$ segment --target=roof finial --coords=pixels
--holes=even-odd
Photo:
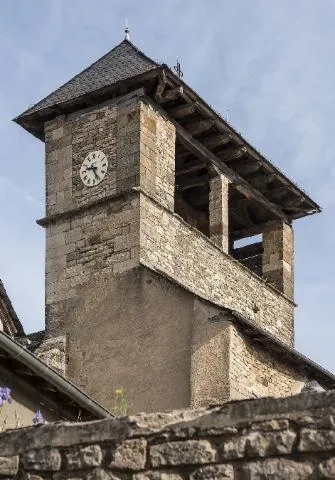
[[[125,40],[131,41],[130,40],[130,30],[129,32],[127,17],[125,20]]]
[[[174,65],[174,70],[175,70],[179,78],[183,77],[183,72],[181,70],[181,65],[180,65],[178,57],[177,58],[177,63],[175,67]]]

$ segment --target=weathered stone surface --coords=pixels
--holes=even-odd
[[[56,471],[60,470],[61,464],[61,456],[59,450],[52,448],[44,448],[46,449],[35,450],[31,450],[25,453],[22,460],[23,466],[28,470],[51,471]]]
[[[330,479],[328,478],[334,479],[335,477],[335,457],[333,457],[328,459],[321,462],[318,467],[318,470],[320,478],[321,478]]]
[[[262,422],[258,422],[254,424],[252,424],[250,430],[255,431],[270,431],[287,430],[289,427],[289,421],[286,419],[274,419]]]
[[[302,429],[300,435],[300,442],[298,446],[298,450],[302,452],[310,452],[317,451],[330,450],[335,447],[335,431],[331,430]]]
[[[178,474],[179,473],[175,473],[160,471],[149,471],[145,472],[136,474],[133,476],[133,480],[183,480],[183,477]]]
[[[234,470],[232,465],[227,465],[216,464],[218,465],[213,465],[202,467],[194,471],[190,476],[190,480],[234,480]]]
[[[293,447],[294,442],[296,438],[296,434],[292,431],[282,431],[284,432],[269,433],[257,432],[253,432],[248,435],[246,439],[246,445],[245,450],[247,456],[258,456],[262,457],[270,455],[279,454],[287,454],[291,452]]]
[[[276,480],[304,480],[310,479],[314,469],[313,465],[308,462],[298,462],[286,459],[269,459],[262,462],[249,463],[243,466],[242,473],[242,480],[267,480],[271,479]]]
[[[221,446],[220,452],[220,456],[225,460],[235,459],[244,457],[245,453],[246,440],[246,436],[239,436],[237,437],[223,442]]]
[[[18,456],[13,456],[11,457],[0,457],[0,476],[15,476],[18,470],[19,458]]]
[[[213,462],[216,460],[217,456],[216,451],[208,441],[204,440],[187,440],[183,442],[171,442],[164,444],[155,445],[150,448],[150,457],[152,465],[156,467],[167,465],[203,464]]]
[[[116,449],[113,453],[113,461],[110,463],[109,468],[127,469],[139,470],[144,469],[146,462],[146,450],[147,444],[146,440],[140,439],[135,439],[133,440],[125,440],[122,444],[118,445]]]
[[[95,468],[88,473],[85,480],[120,480],[120,477],[116,475],[101,468]]]
[[[66,465],[69,470],[85,468],[90,467],[100,466],[102,459],[102,455],[101,448],[97,445],[88,446],[83,448],[77,449],[72,452],[66,453],[65,458],[66,456]]]
[[[27,475],[27,480],[44,480],[44,478],[42,476],[29,473]],[[77,478],[76,480],[78,480]]]

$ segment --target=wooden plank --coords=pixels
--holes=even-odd
[[[203,162],[199,162],[198,158],[196,161],[192,161],[185,164],[185,167],[179,170],[176,170],[176,175],[177,177],[183,175],[187,173],[191,173],[202,169],[206,167],[208,165],[207,164]]]
[[[282,210],[271,202],[253,187],[243,178],[223,163],[216,155],[211,152],[198,141],[192,138],[190,134],[182,127],[178,123],[173,121],[179,141],[184,144],[186,148],[193,152],[197,156],[205,161],[214,165],[218,173],[224,174],[230,181],[234,183],[235,187],[248,198],[252,198],[263,205],[277,217],[286,222],[289,222],[288,218]]]
[[[184,128],[188,131],[190,135],[195,136],[199,135],[209,130],[214,125],[214,121],[212,120],[200,120],[192,122],[185,124]]]
[[[233,254],[233,256],[237,259],[244,259],[258,255],[262,254],[263,252],[263,246],[262,242],[258,242],[253,244],[252,244],[241,247],[234,249]]]
[[[216,136],[204,139],[202,142],[206,147],[206,148],[210,149],[225,145],[231,141],[232,136],[228,134],[226,135],[221,134]]]
[[[193,177],[189,180],[179,185],[177,183],[176,188],[177,190],[182,192],[183,191],[188,190],[192,188],[210,184],[209,183],[209,178],[208,174],[207,174],[196,177]]]
[[[193,103],[189,104],[183,104],[179,106],[175,107],[172,108],[168,110],[168,114],[172,116],[173,118],[178,119],[183,118],[194,113],[197,109],[197,103]]]
[[[232,238],[234,241],[256,235],[260,234],[264,231],[267,226],[269,222],[266,222],[258,224],[251,226],[249,226],[240,230],[236,230],[232,232]]]
[[[219,160],[223,161],[224,162],[230,162],[234,160],[238,159],[242,157],[246,154],[247,150],[246,147],[240,147],[236,148],[231,148],[224,150],[221,152],[216,152],[215,154]]]

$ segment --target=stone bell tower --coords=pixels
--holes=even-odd
[[[63,342],[66,359],[63,373],[110,409],[114,390],[123,386],[132,411],[169,409],[204,405],[234,398],[292,393],[305,379],[301,372],[253,344],[233,322],[234,314],[244,315],[250,323],[282,344],[293,345],[293,243],[292,220],[318,211],[319,207],[251,146],[165,65],[157,65],[127,40],[15,120],[46,144],[46,216],[38,222],[46,229],[46,345]],[[259,235],[256,243],[238,247],[237,242],[253,235]]]

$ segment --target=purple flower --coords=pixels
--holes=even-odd
[[[42,424],[46,421],[45,420],[43,416],[41,411],[39,409],[35,414],[32,421],[34,425],[41,424]]]
[[[12,401],[10,394],[11,394],[11,390],[7,387],[0,387],[0,406],[3,405],[4,402],[8,401],[8,403],[11,403]]]

